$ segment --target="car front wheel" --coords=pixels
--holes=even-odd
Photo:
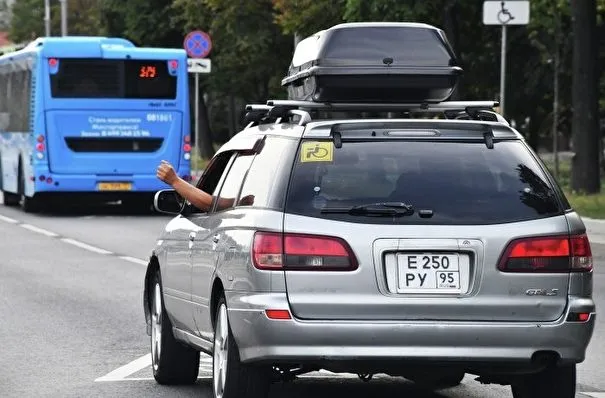
[[[571,365],[555,366],[549,367],[540,372],[524,376],[512,384],[513,398],[574,398],[576,395],[576,364]]]
[[[218,300],[215,322],[213,357],[213,390],[215,398],[264,398],[268,396],[271,381],[269,371],[264,367],[243,364],[240,360],[238,348],[233,337],[228,318],[226,301],[223,296]]]
[[[198,376],[200,355],[199,351],[184,345],[176,340],[172,332],[172,325],[167,315],[163,304],[161,282],[159,273],[157,273],[152,284],[153,288],[150,299],[151,307],[151,351],[153,375],[156,381],[160,384],[174,385],[175,384],[191,384],[196,382]]]

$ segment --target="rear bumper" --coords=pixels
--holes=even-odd
[[[96,185],[100,182],[126,182],[131,183],[131,189],[127,191],[118,191],[118,193],[129,192],[149,193],[164,189],[168,189],[171,187],[158,179],[155,174],[155,169],[151,168],[150,174],[116,175],[92,175],[58,174],[38,172],[35,178],[35,192],[93,192],[106,193],[107,191],[100,191]],[[182,177],[191,175],[190,169],[180,169],[177,173]],[[47,182],[48,177],[51,177],[51,182]],[[113,194],[117,191],[109,191]],[[42,176],[45,180],[41,181]]]
[[[363,321],[309,321],[296,319],[284,320],[271,320],[264,313],[264,309],[289,309],[286,294],[251,294],[227,292],[230,324],[243,362],[286,362],[303,363],[308,362],[318,364],[334,362],[389,360],[404,362],[418,362],[466,364],[470,367],[481,364],[495,364],[528,365],[542,354],[555,354],[563,362],[579,363],[585,359],[586,348],[592,336],[596,316],[594,302],[589,299],[571,299],[565,315],[559,321],[542,323],[484,322],[417,322]],[[578,323],[565,321],[568,311],[591,312],[588,322]]]

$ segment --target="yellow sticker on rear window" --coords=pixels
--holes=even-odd
[[[301,162],[331,162],[333,159],[333,142],[303,142],[301,150]]]

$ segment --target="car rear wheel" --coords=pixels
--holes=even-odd
[[[513,398],[574,398],[576,395],[576,364],[571,365],[557,366],[552,366],[538,373],[524,376],[512,385]]]
[[[233,337],[229,324],[225,298],[221,297],[218,302],[216,312],[213,355],[213,392],[215,398],[264,398],[268,396],[271,381],[268,369],[258,366],[241,364],[238,348]]]
[[[153,375],[156,381],[160,384],[165,384],[169,385],[178,384],[191,384],[196,382],[198,376],[200,355],[198,351],[179,342],[174,338],[172,331],[172,326],[163,306],[161,282],[157,273],[152,284],[153,288],[151,295],[151,351]]]

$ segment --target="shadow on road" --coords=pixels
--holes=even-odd
[[[452,397],[452,392],[456,391],[455,397],[466,397],[470,395],[465,384],[457,387],[440,391],[431,391],[420,389],[413,384],[402,379],[393,378],[384,380],[374,380],[368,383],[356,380],[346,379],[300,379],[291,383],[279,383],[272,386],[269,398],[333,398],[337,396],[352,398],[390,398],[395,397],[418,398],[445,398]],[[155,385],[152,396],[189,397],[197,397],[208,398],[213,397],[211,379],[200,379],[195,385],[174,387]]]

